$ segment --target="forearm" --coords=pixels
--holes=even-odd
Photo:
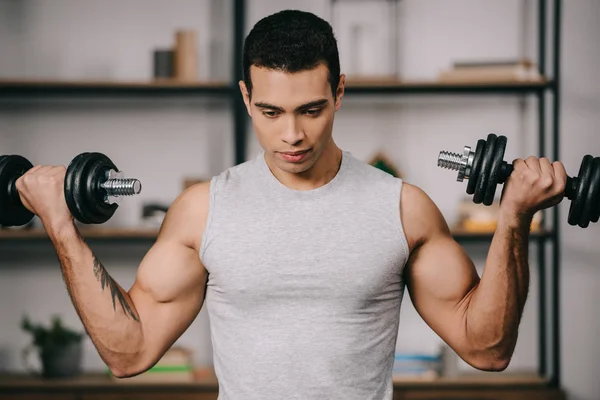
[[[492,241],[481,280],[473,291],[469,303],[466,316],[467,336],[473,347],[489,358],[503,360],[510,358],[517,340],[518,328],[528,292],[529,282],[528,249],[528,239],[531,217],[508,212],[501,212],[496,232]]]
[[[138,362],[142,350],[143,334],[139,316],[129,296],[108,273],[102,264],[85,242],[73,224],[68,224],[58,227],[47,229],[51,240],[55,246],[68,292],[78,314],[101,357],[110,368],[120,374],[125,370]]]

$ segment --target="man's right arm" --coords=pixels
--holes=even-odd
[[[138,269],[135,281],[129,291],[124,290],[108,273],[104,266],[87,245],[73,224],[47,228],[50,237],[56,249],[68,291],[76,310],[100,356],[116,377],[129,377],[144,372],[156,363],[193,321],[201,309],[203,304],[207,273],[199,258],[199,249],[208,211],[209,183],[205,182],[188,189],[173,202],[165,218],[156,241],[143,259]]]

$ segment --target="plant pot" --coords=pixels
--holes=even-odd
[[[42,366],[42,376],[49,378],[63,378],[76,376],[81,373],[81,366],[82,346],[80,342],[77,342],[62,346],[55,346],[43,349],[40,353],[40,359]]]
[[[42,367],[41,376],[45,378],[65,378],[77,376],[81,373],[82,346],[81,342],[75,342],[67,345],[43,347],[38,353],[40,361]],[[37,348],[32,345],[24,349],[22,355],[23,365],[28,372],[34,374],[39,374],[30,365],[28,361],[30,352]]]

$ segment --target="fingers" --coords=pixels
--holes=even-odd
[[[66,168],[63,166],[56,166],[55,168],[54,166],[53,176],[62,176],[66,175]]]
[[[535,156],[530,156],[524,161],[528,168],[540,174],[542,173],[540,164],[538,158],[534,157]]]
[[[542,180],[548,179],[546,177],[552,177],[552,183],[547,189],[557,194],[563,193],[566,186],[567,174],[566,170],[564,166],[561,162],[557,161],[552,163],[546,158],[540,158],[540,166],[542,173]]]
[[[527,165],[523,159],[519,158],[513,160],[513,169],[515,170],[519,170],[524,168],[528,168]]]
[[[547,176],[554,178],[555,177],[554,170],[550,162],[547,158],[544,157],[539,159],[539,165],[542,177]]]
[[[559,192],[564,192],[566,187],[567,175],[566,169],[562,163],[558,161],[556,161],[552,163],[553,170],[554,172],[555,180],[557,183]]]
[[[547,190],[557,193],[563,193],[566,185],[567,173],[562,163],[557,161],[551,163],[549,159],[545,157],[538,158],[531,156],[524,160],[520,160],[529,170],[537,173],[537,180],[540,185]]]
[[[35,165],[35,166],[28,170],[28,172],[33,172],[37,170],[38,170],[44,166],[42,165]]]
[[[548,159],[544,157],[539,159],[539,164],[541,172],[540,181],[541,185],[549,192],[559,192],[555,189],[559,186],[555,176],[554,169]]]
[[[42,165],[35,165],[35,166],[26,171],[23,175],[19,177],[15,183],[18,190],[23,190],[23,185],[32,184],[37,178],[42,177],[54,179],[64,179],[64,177],[66,170],[64,166]]]
[[[549,191],[555,191],[560,192],[561,187],[563,190],[566,180],[566,172],[563,166],[559,162],[551,163],[549,159],[545,157],[538,158],[533,156],[531,156],[524,159],[517,159],[513,161],[514,169],[521,172],[526,179],[531,183],[541,187]]]

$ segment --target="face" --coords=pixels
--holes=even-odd
[[[332,131],[335,111],[339,110],[343,94],[344,76],[341,77],[335,101],[328,78],[328,68],[322,63],[313,69],[292,73],[252,66],[250,72],[252,83],[252,94],[250,99],[243,81],[239,83],[248,112],[252,119],[254,131],[270,165],[284,172],[298,174],[308,171],[316,165],[322,156],[333,154],[336,148],[332,138]]]

